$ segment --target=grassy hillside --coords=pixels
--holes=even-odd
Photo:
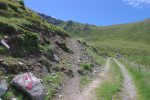
[[[106,26],[96,26],[87,24],[83,24],[72,21],[68,21],[64,22],[64,21],[58,24],[57,25],[61,27],[65,30],[69,32],[71,36],[82,39],[86,41],[90,44],[100,49],[101,50],[106,50],[111,52],[111,51],[119,53],[128,54],[140,54],[145,55],[149,54],[150,48],[149,43],[150,45],[150,31],[149,33],[150,27],[150,20],[148,19],[145,20],[140,22],[134,23],[124,24],[120,25]],[[57,19],[53,19],[53,21],[57,21]],[[43,16],[45,19],[50,20],[48,19]]]
[[[43,80],[43,84],[46,88],[48,95],[46,100],[49,100],[52,96],[55,90],[59,87],[64,75],[63,72],[59,71],[55,71],[55,67],[51,68],[52,64],[56,63],[56,55],[60,57],[59,53],[68,54],[64,51],[62,50],[65,48],[70,49],[66,47],[66,38],[68,38],[69,37],[66,31],[49,23],[38,15],[33,11],[25,7],[24,2],[17,0],[0,0],[0,61],[0,80],[3,79],[7,81],[9,89],[6,94],[1,98],[5,100],[9,100],[13,97],[17,98],[17,100],[29,100],[27,96],[19,90],[10,85],[12,83],[10,82],[17,74],[21,73],[32,72],[37,77]],[[54,72],[55,72],[55,77],[50,74]],[[3,44],[7,44],[8,46],[7,46]],[[50,84],[49,80],[51,80]],[[10,48],[8,48],[9,45]]]
[[[89,43],[90,44],[102,50],[102,49],[104,50],[122,53],[125,54],[136,54],[145,55],[150,54],[149,52],[150,50],[150,31],[149,33],[150,27],[150,20],[146,20],[141,22],[136,23],[120,25],[111,26],[103,27],[92,28],[92,30],[88,30],[88,32],[82,30],[81,32],[75,34],[80,38],[83,39]]]
[[[43,19],[31,10],[25,7],[23,3],[10,0],[0,0],[0,39],[4,39],[4,37],[7,37],[8,44],[9,44],[11,48],[10,49],[7,53],[11,54],[15,56],[27,55],[34,52],[43,51],[47,49],[51,41],[47,38],[53,37],[51,36],[57,35],[63,38],[67,36],[68,36],[66,32],[59,28],[48,23],[47,22],[47,21]],[[2,46],[0,46],[0,54],[5,54],[6,51],[4,47]]]
[[[118,51],[118,48],[123,49],[130,52],[129,54],[132,53],[141,53],[145,54],[149,53],[150,48],[149,43],[150,45],[150,35],[149,31],[150,27],[150,22],[148,19],[147,21],[137,22],[139,23],[128,24],[112,26],[104,27],[99,28],[99,32],[98,34],[93,32],[93,36],[92,36],[89,38],[85,36],[83,39],[84,39],[93,45],[94,45],[100,48],[101,47],[106,49],[107,48],[115,50],[116,48]]]
[[[64,24],[61,24],[64,29],[72,34],[72,36],[74,36],[78,38],[80,38],[86,41],[90,44],[97,47],[97,48],[102,49],[109,51],[122,52],[120,53],[127,54],[141,54],[146,55],[144,54],[149,54],[150,48],[149,43],[150,45],[150,32],[149,34],[150,26],[150,20],[143,20],[145,21],[135,23],[119,25],[110,26],[102,27],[88,25],[76,23],[71,21]]]

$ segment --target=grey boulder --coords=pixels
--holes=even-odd
[[[29,72],[27,73],[21,74],[16,76],[12,81],[11,83],[18,88],[27,94],[31,100],[44,100],[46,96],[46,92],[44,86],[42,84],[40,79],[36,78],[33,74],[34,73]]]

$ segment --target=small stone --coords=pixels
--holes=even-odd
[[[63,97],[61,96],[63,95],[59,95],[59,98]]]
[[[23,65],[25,64],[21,62],[17,62],[19,63],[18,64]]]
[[[59,59],[57,55],[54,55],[54,60],[57,62],[59,62]]]
[[[68,91],[70,90],[66,90],[66,94]]]
[[[79,63],[82,61],[78,60],[78,64]]]
[[[8,90],[8,86],[7,85],[6,80],[1,80],[0,83],[0,96],[4,95],[7,90]]]
[[[9,100],[17,100],[17,98],[12,98]]]
[[[58,87],[59,90],[62,88]]]
[[[3,46],[4,46],[8,49],[10,49],[10,46],[4,41],[6,40],[2,40],[0,41]]]
[[[52,76],[55,76],[55,73],[51,73]]]
[[[92,72],[96,73],[98,71],[95,70]]]
[[[68,66],[71,66],[71,64],[68,64]]]
[[[3,61],[3,59],[0,59],[0,63],[4,62]]]
[[[7,75],[5,78],[6,79],[8,79]]]
[[[86,60],[88,60],[88,57],[86,57]]]

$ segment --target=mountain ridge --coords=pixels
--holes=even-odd
[[[90,44],[95,46],[95,47],[107,49],[107,48],[111,48],[115,51],[116,48],[121,48],[126,50],[127,51],[129,50],[127,49],[132,49],[132,53],[134,53],[134,50],[138,50],[143,52],[146,51],[148,53],[150,51],[150,47],[148,45],[150,42],[150,31],[149,33],[150,27],[150,21],[149,19],[145,19],[145,20],[137,22],[126,24],[115,25],[107,26],[97,26],[86,24],[81,24],[77,22],[71,21],[60,23],[58,26],[62,28],[68,32],[72,37],[79,38],[84,40]],[[114,45],[114,43],[118,44],[119,45]],[[123,46],[126,45],[128,46]],[[113,42],[110,42],[111,41]],[[143,47],[144,46],[146,47]]]

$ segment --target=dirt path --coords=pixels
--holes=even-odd
[[[71,41],[70,39],[67,45],[70,49],[71,47],[74,52],[73,56],[72,54],[70,59],[72,62],[71,67],[74,72],[74,77],[69,79],[69,80],[64,83],[63,84],[60,91],[59,92],[57,96],[52,99],[55,100],[92,100],[96,97],[95,96],[93,91],[99,86],[102,81],[103,80],[107,77],[106,76],[105,74],[108,72],[109,68],[109,63],[110,59],[108,59],[106,64],[104,68],[100,73],[99,76],[101,77],[99,77],[81,91],[80,86],[80,76],[77,71],[79,69],[79,65],[78,62],[80,59],[80,58],[82,55],[81,51],[82,47],[81,48],[77,41],[72,39]]]
[[[122,99],[120,100],[136,100],[136,96],[137,96],[136,90],[131,77],[129,76],[128,72],[125,67],[124,65],[123,65],[115,59],[114,60],[119,66],[120,67],[124,77],[123,88],[121,94],[120,92],[121,96]]]
[[[109,66],[110,59],[108,59],[104,69],[103,70],[99,75],[100,77],[95,80],[91,83],[90,82],[89,86],[85,87],[81,94],[82,94],[82,96],[83,100],[96,100],[96,97],[94,91],[97,87],[99,87],[103,80],[104,81],[106,78],[107,80],[107,73],[109,70],[109,68],[110,64]]]
[[[80,60],[80,56],[81,56],[80,52],[80,48],[77,41],[72,39],[73,40],[69,40],[68,44],[69,42],[68,47],[71,48],[74,52],[74,53],[70,59],[72,61],[71,68],[72,69],[74,73],[74,77],[70,79],[63,84],[61,88],[60,94],[52,100],[83,100],[81,95],[80,86],[80,77],[77,71],[79,69],[78,60]]]

